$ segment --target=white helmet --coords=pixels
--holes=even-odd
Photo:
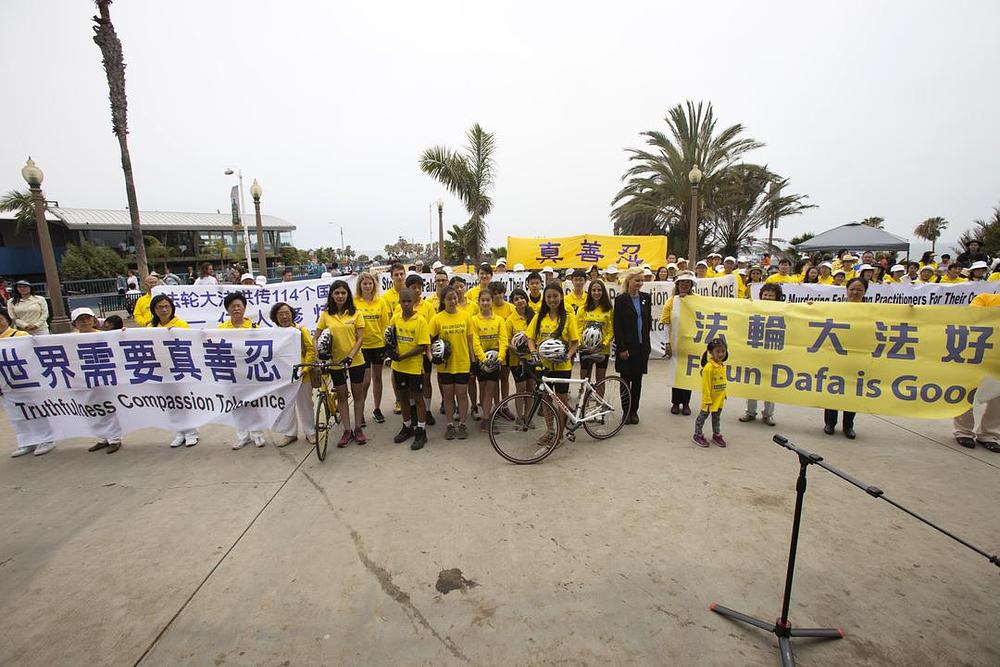
[[[319,336],[316,340],[316,348],[317,356],[319,361],[328,361],[331,359],[332,351],[332,333],[326,328]]]
[[[489,350],[485,352],[485,358],[481,365],[482,370],[488,373],[490,373],[499,369],[500,363],[499,354],[497,350]]]
[[[548,361],[562,361],[566,359],[567,355],[567,348],[565,343],[561,339],[551,338],[542,342],[538,349],[539,355],[544,359]]]
[[[590,353],[598,351],[602,347],[603,341],[603,332],[600,324],[592,323],[585,328],[581,337],[581,348],[586,353]]]
[[[386,347],[391,348],[397,348],[397,341],[396,330],[394,325],[389,325],[384,331],[384,338]]]
[[[526,332],[520,331],[513,335],[510,341],[510,346],[518,356],[525,357],[530,354],[529,340]]]
[[[444,363],[447,359],[450,353],[450,346],[448,342],[443,339],[438,338],[430,346],[432,364],[439,364]]]

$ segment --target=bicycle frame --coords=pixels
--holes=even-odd
[[[613,412],[613,407],[605,401],[603,396],[597,395],[601,400],[600,408],[590,414],[584,414],[586,400],[592,394],[596,395],[596,390],[589,379],[575,378],[562,379],[538,378],[536,384],[536,392],[547,394],[566,416],[569,423],[566,427],[573,431],[586,422],[595,421]],[[577,405],[575,411],[568,409],[551,385],[558,384],[573,384],[582,385],[581,399]],[[530,416],[534,416],[533,412]]]

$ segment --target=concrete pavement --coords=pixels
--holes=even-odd
[[[390,443],[398,418],[368,428],[369,446],[335,450],[321,464],[303,441],[286,448],[230,450],[231,429],[207,427],[197,448],[170,450],[168,432],[149,429],[130,435],[116,455],[85,452],[90,441],[70,440],[45,457],[0,458],[0,618],[0,664],[41,665],[597,664],[778,665],[773,637],[708,612],[712,600],[769,620],[778,616],[797,467],[795,456],[769,442],[776,431],[990,551],[1000,549],[1000,455],[954,445],[948,422],[858,416],[858,441],[824,435],[819,410],[778,406],[777,428],[737,422],[743,401],[731,398],[722,418],[730,448],[701,450],[690,441],[693,419],[668,415],[663,371],[655,365],[643,394],[642,423],[600,444],[584,435],[537,466],[512,466],[495,454],[484,436],[446,443],[438,426],[423,452]],[[797,626],[839,625],[847,635],[840,641],[798,640],[794,645],[799,665],[1000,665],[1000,581],[996,566],[820,469],[810,469],[792,612]],[[3,453],[14,447],[9,425],[0,437]]]

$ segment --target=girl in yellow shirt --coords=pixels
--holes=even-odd
[[[493,296],[488,286],[479,292],[479,313],[471,318],[471,330],[474,355],[477,363],[476,372],[482,406],[482,414],[487,417],[492,414],[493,408],[499,401],[498,384],[500,377],[500,364],[506,355],[508,342],[504,320],[493,313]],[[495,369],[484,369],[483,365],[487,360],[487,353],[495,353],[496,361]],[[487,419],[481,422],[480,430],[486,430]]]
[[[537,315],[529,322],[527,330],[529,347],[533,353],[537,353],[538,346],[547,339],[558,339],[563,341],[567,348],[565,359],[556,361],[541,360],[542,372],[543,377],[560,379],[571,378],[572,360],[578,349],[580,337],[576,318],[570,316],[565,307],[562,286],[556,282],[550,282],[543,291],[542,305]],[[553,383],[553,389],[564,405],[568,405],[568,383]],[[550,445],[555,435],[550,423],[549,429],[539,440],[538,445],[543,446]],[[561,410],[557,410],[557,417],[564,428],[566,414]],[[551,418],[551,414],[546,414],[546,422]]]
[[[388,302],[380,298],[378,283],[371,273],[363,272],[358,275],[356,283],[355,306],[365,319],[365,326],[361,350],[365,365],[365,372],[361,397],[362,404],[366,400],[369,387],[371,387],[374,407],[373,416],[376,423],[385,423],[385,418],[380,409],[383,389],[382,373],[386,350],[384,333],[392,314],[388,309]],[[365,426],[364,416],[359,426]],[[364,415],[364,405],[361,413]]]
[[[241,292],[234,292],[226,295],[223,302],[224,308],[230,316],[228,320],[219,324],[218,329],[244,329],[255,328],[254,324],[245,317],[246,307],[246,298]],[[258,447],[263,447],[267,444],[264,432],[259,430],[244,431],[237,429],[237,439],[232,448],[237,451],[252,442]],[[234,419],[240,415],[234,413]]]
[[[313,414],[312,389],[311,375],[308,368],[302,370],[301,380],[293,403],[288,406],[275,422],[274,431],[284,434],[283,440],[277,443],[277,447],[285,447],[298,439],[296,415],[308,442],[313,445],[316,439],[315,424]],[[270,318],[278,328],[296,328],[300,333],[300,343],[301,347],[300,360],[301,365],[316,362],[314,341],[307,327],[295,323],[295,312],[289,304],[280,302],[271,307]]]
[[[442,291],[440,310],[431,320],[429,332],[432,342],[438,339],[445,341],[450,349],[448,356],[438,367],[438,378],[442,391],[448,422],[445,435],[445,440],[466,439],[468,435],[466,424],[469,408],[469,395],[468,391],[473,345],[469,312],[459,308],[459,295],[454,287],[449,287]],[[454,420],[457,402],[458,421]]]
[[[153,297],[150,303],[150,309],[153,315],[150,327],[177,328],[188,329],[189,326],[186,321],[176,317],[174,303],[167,294],[160,294]],[[192,447],[197,445],[199,441],[198,432],[195,428],[194,430],[185,430],[176,432],[175,437],[170,444],[171,449],[183,446]]]
[[[493,298],[493,304],[492,309],[494,316],[499,317],[506,334],[506,320],[514,311],[513,306],[505,299],[506,289],[506,284],[497,280],[489,284],[488,288]],[[507,364],[507,354],[501,356],[501,363],[499,384],[500,398],[505,398],[509,395],[510,377],[510,370]],[[505,406],[503,416],[507,419],[513,421],[515,417]]]
[[[347,368],[346,372],[341,368],[330,372],[338,400],[338,410],[345,430],[337,444],[339,448],[347,447],[353,439],[360,445],[368,443],[361,426],[363,415],[363,385],[365,370],[364,357],[360,352],[364,335],[365,323],[364,317],[354,304],[349,287],[344,280],[336,280],[331,284],[326,308],[321,314],[317,325],[316,338],[324,331],[329,331],[332,337],[331,360],[335,363]],[[351,383],[351,394],[355,396],[354,413],[356,428],[352,429],[347,387],[348,375]]]
[[[727,444],[721,433],[721,411],[725,402],[726,394],[726,362],[728,358],[728,352],[724,340],[717,338],[709,341],[705,352],[702,357],[702,401],[700,413],[696,419],[693,440],[700,447],[709,447],[709,443],[702,431],[705,422],[711,414],[713,434],[712,441],[720,447],[726,447]]]
[[[600,348],[593,351],[581,350],[580,361],[580,378],[590,380],[592,369],[596,368],[595,383],[599,383],[606,375],[610,353],[610,346],[614,336],[613,325],[613,307],[605,285],[601,280],[594,280],[589,285],[586,300],[576,315],[578,328],[581,335],[589,328],[595,328],[600,330],[602,335]]]

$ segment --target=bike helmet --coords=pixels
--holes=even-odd
[[[397,340],[395,327],[392,324],[385,329],[384,334],[384,338],[386,347],[391,348],[397,348]]]
[[[437,364],[444,363],[448,358],[450,354],[450,344],[445,340],[438,338],[430,345],[432,363]]]
[[[489,350],[485,352],[485,360],[481,363],[481,367],[484,372],[490,373],[499,369],[500,363],[499,354],[497,350]]]
[[[581,336],[581,349],[587,353],[598,351],[602,347],[603,339],[603,332],[599,324],[591,324],[585,328]]]
[[[333,341],[331,332],[328,330],[324,330],[316,340],[316,347],[317,357],[319,361],[330,361],[332,354],[332,349]]]
[[[560,339],[551,338],[542,342],[538,349],[539,355],[544,359],[548,361],[564,361],[567,357],[567,347],[564,341]]]
[[[523,331],[522,331],[515,334],[511,339],[510,346],[519,357],[527,357],[530,353],[529,340],[527,334]]]

